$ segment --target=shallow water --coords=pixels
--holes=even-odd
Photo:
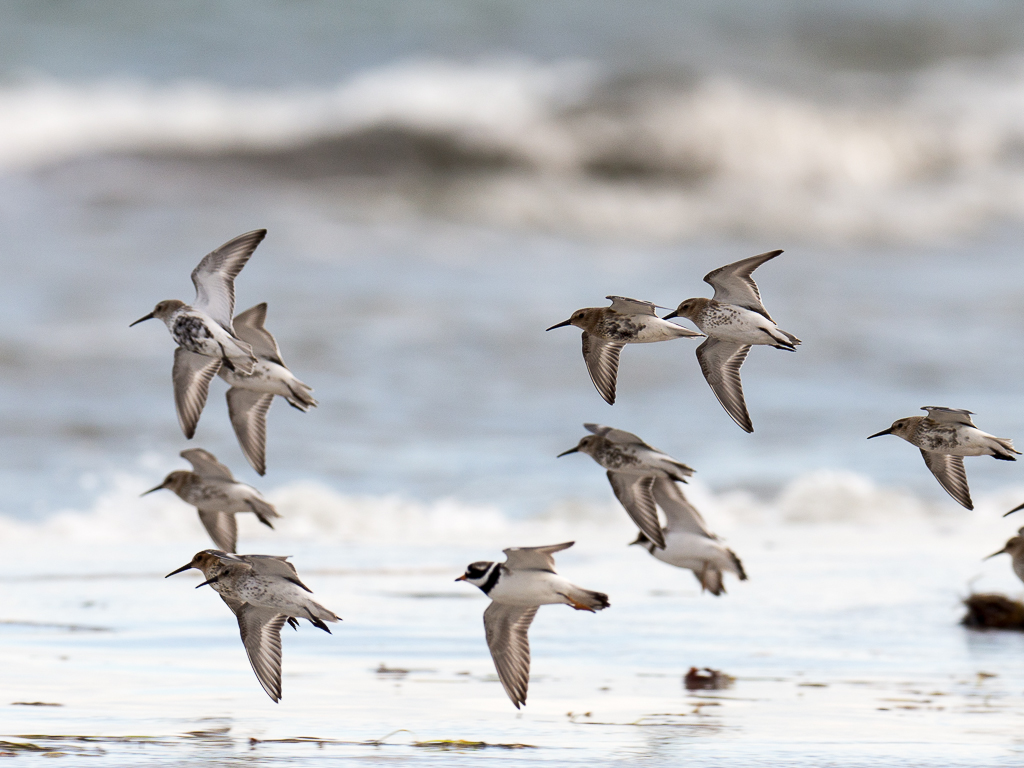
[[[1004,558],[981,562],[1006,526],[991,509],[958,518],[892,517],[884,523],[800,524],[738,519],[723,505],[712,519],[744,561],[749,581],[728,580],[728,596],[703,595],[693,577],[623,544],[633,536],[626,516],[597,517],[587,526],[551,520],[468,532],[477,543],[397,544],[371,535],[357,542],[272,537],[243,522],[242,534],[254,550],[292,551],[301,575],[321,601],[344,618],[329,636],[307,626],[284,634],[284,699],[277,706],[266,698],[248,667],[233,618],[212,591],[191,589],[200,580],[190,574],[161,579],[203,541],[197,522],[192,522],[169,542],[127,549],[99,544],[57,560],[28,545],[4,565],[6,605],[0,630],[6,696],[13,702],[45,702],[59,706],[3,706],[3,739],[61,752],[94,755],[96,764],[172,765],[199,759],[229,766],[257,758],[270,764],[328,764],[354,759],[395,763],[429,760],[471,765],[483,760],[584,764],[808,765],[1015,765],[1022,756],[1014,725],[1024,712],[1024,635],[1013,632],[978,632],[957,626],[968,587],[1019,593]],[[564,539],[571,529],[580,541],[559,557],[559,571],[580,585],[608,592],[613,607],[592,616],[555,605],[542,609],[531,631],[533,663],[528,705],[517,714],[493,674],[480,619],[487,600],[475,588],[452,581],[468,561],[495,556],[507,542],[530,544]],[[718,668],[737,679],[722,691],[685,691],[681,677],[691,666]],[[490,747],[444,747],[440,740],[486,742]]]

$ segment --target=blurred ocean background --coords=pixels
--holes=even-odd
[[[8,3],[0,27],[0,439],[5,515],[25,518],[86,506],[117,472],[137,471],[141,460],[170,467],[184,446],[170,399],[171,344],[160,326],[126,327],[164,297],[193,298],[189,272],[204,254],[241,231],[267,226],[270,234],[237,282],[238,310],[264,300],[287,363],[315,389],[322,407],[305,416],[278,405],[270,413],[267,485],[312,478],[344,493],[497,503],[513,514],[536,514],[565,499],[602,500],[608,495],[593,466],[553,457],[577,441],[584,420],[626,428],[693,465],[712,487],[772,493],[810,471],[849,472],[947,504],[912,447],[864,438],[924,405],[969,408],[983,429],[1004,436],[1024,435],[1024,303],[1024,9],[1015,3],[800,2],[525,2],[309,2],[122,3]],[[698,372],[691,341],[631,348],[623,352],[619,404],[609,408],[593,391],[580,356],[577,330],[542,331],[613,292],[670,306],[710,291],[700,278],[712,268],[775,247],[787,252],[756,274],[771,313],[806,343],[795,356],[757,348],[743,369],[755,434],[746,436],[728,420]],[[245,477],[217,381],[195,439]],[[1013,466],[977,459],[967,461],[975,493],[1024,482]]]
[[[850,595],[890,590],[894,579],[917,578],[906,605],[934,607],[931,622],[952,675],[1020,656],[1012,641],[957,646],[956,599],[1020,522],[999,514],[1024,500],[1023,466],[977,458],[965,462],[978,511],[970,516],[943,493],[913,448],[896,438],[864,439],[926,404],[971,409],[985,431],[1024,442],[1024,5],[996,0],[855,0],[527,1],[269,0],[156,3],[21,1],[0,6],[0,544],[16,549],[4,573],[116,573],[120,546],[151,546],[161,575],[208,545],[192,512],[170,495],[136,498],[184,463],[177,452],[203,446],[275,501],[287,517],[281,539],[259,538],[261,548],[305,552],[325,569],[331,546],[358,560],[361,546],[452,577],[468,562],[548,534],[593,541],[625,573],[641,562],[652,579],[691,580],[622,546],[633,536],[599,468],[584,456],[553,458],[581,438],[585,421],[631,430],[696,469],[693,496],[736,550],[773,552],[790,535],[828,547],[847,536],[886,539],[892,523],[949,570],[916,571],[891,547]],[[238,311],[264,300],[286,363],[313,388],[321,406],[304,416],[279,401],[269,415],[266,478],[246,466],[227,420],[223,381],[215,381],[194,441],[184,441],[174,415],[170,378],[173,343],[157,323],[127,328],[161,299],[194,297],[189,274],[205,252],[257,226],[270,232],[236,283]],[[700,374],[690,341],[631,346],[623,351],[616,406],[605,405],[586,376],[577,329],[543,330],[614,293],[673,307],[684,298],[711,295],[701,276],[723,264],[778,247],[786,253],[756,273],[766,305],[781,326],[805,341],[795,355],[755,348],[742,371],[755,433],[747,436],[724,413]],[[838,555],[814,575],[751,568],[746,612],[810,579],[844,580],[857,562]],[[691,587],[692,606],[742,628],[739,597],[699,598]],[[1003,559],[983,571],[1005,589],[1018,588]],[[227,630],[232,658],[242,652],[220,604],[212,633]],[[783,645],[804,634],[798,621],[774,637]],[[714,663],[736,666],[729,654],[709,650]],[[52,546],[64,560],[34,560]]]

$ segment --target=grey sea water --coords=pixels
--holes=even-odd
[[[227,764],[248,759],[246,739],[312,737],[353,744],[316,748],[316,759],[342,760],[380,750],[362,743],[415,724],[392,759],[598,761],[864,765],[1013,764],[1021,702],[1016,638],[960,630],[957,602],[972,586],[1016,590],[1006,561],[977,564],[1016,529],[998,516],[1024,497],[1019,466],[978,457],[965,462],[979,511],[967,516],[946,497],[909,444],[864,438],[927,404],[972,409],[982,430],[1023,440],[1024,274],[1019,246],[1024,225],[1024,15],[1016,3],[746,2],[624,3],[262,3],[9,3],[0,10],[0,533],[10,597],[0,605],[0,641],[12,700],[61,702],[65,708],[6,707],[4,733],[20,736],[153,736],[154,747],[109,741],[110,765],[136,758],[169,765],[211,753]],[[287,697],[281,708],[261,700],[224,607],[184,585],[156,580],[207,545],[193,513],[173,498],[137,500],[194,445],[206,448],[282,506],[281,540],[243,526],[242,547],[294,552],[300,572],[320,572],[345,622],[333,638],[286,637]],[[269,325],[294,373],[315,388],[320,407],[304,415],[278,402],[270,412],[266,478],[247,468],[227,421],[222,382],[215,382],[194,442],[182,439],[169,388],[173,344],[157,324],[126,327],[163,298],[192,299],[189,273],[208,250],[256,226],[270,232],[237,282],[238,310],[267,300]],[[607,407],[588,381],[576,329],[542,330],[613,293],[670,306],[711,292],[700,277],[722,264],[777,247],[786,252],[755,275],[772,316],[805,341],[796,354],[755,348],[742,369],[755,434],[742,434],[713,398],[687,340],[625,349],[617,405]],[[627,428],[697,469],[692,498],[746,561],[752,578],[718,601],[694,591],[688,577],[623,546],[633,537],[598,467],[584,457],[553,458],[577,442],[587,421]],[[578,538],[567,564],[614,597],[606,616],[553,618],[525,720],[516,720],[491,675],[478,620],[483,601],[451,596],[451,581],[470,560],[497,557],[504,546]],[[718,666],[740,677],[727,702],[687,698],[677,683],[689,666]],[[533,744],[543,751],[435,753],[410,744],[435,737]],[[265,746],[281,764],[313,759],[308,743]],[[372,672],[381,661],[417,671],[390,700],[394,679]],[[107,632],[68,632],[64,624],[103,626]],[[93,745],[49,740],[49,752]],[[610,625],[604,647],[590,629]],[[333,727],[340,706],[351,729]]]

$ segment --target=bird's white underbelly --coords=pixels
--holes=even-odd
[[[565,596],[570,590],[571,584],[556,574],[544,571],[514,571],[503,573],[488,595],[494,601],[505,604],[529,606],[550,604],[569,603]]]
[[[746,345],[775,344],[774,340],[768,331],[774,330],[775,325],[758,313],[739,307],[730,306],[718,311],[711,311],[699,324],[700,329],[709,336],[723,341]]]
[[[993,453],[992,445],[995,441],[994,437],[976,428],[963,426],[958,429],[956,435],[956,445],[943,445],[939,448],[939,452],[957,456],[972,456],[989,455]]]
[[[657,342],[679,338],[681,334],[679,330],[682,327],[675,324],[656,317],[647,317],[642,328],[638,333],[633,343],[650,343]]]
[[[254,367],[253,373],[248,375],[224,368],[220,370],[220,376],[232,386],[248,390],[284,396],[292,394],[286,382],[295,377],[287,369],[275,363],[265,360],[260,360]]]
[[[283,579],[266,580],[259,578],[251,578],[241,581],[237,586],[237,595],[252,605],[278,609],[284,614],[305,616],[305,607],[309,600],[305,593],[300,591],[299,587]]]
[[[652,554],[657,559],[677,567],[699,571],[710,565],[722,571],[736,571],[733,561],[726,549],[721,543],[703,536],[686,532],[670,532],[665,535],[666,549],[655,548]]]
[[[234,513],[252,511],[247,502],[248,497],[257,493],[252,487],[241,483],[221,482],[214,480],[206,480],[207,489],[199,489],[191,493],[186,501],[201,511]]]

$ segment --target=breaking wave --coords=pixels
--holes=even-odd
[[[962,235],[1002,222],[1024,223],[1024,59],[1006,58],[981,64],[946,64],[906,75],[899,88],[864,87],[811,96],[721,75],[686,83],[655,78],[617,81],[584,62],[545,66],[522,61],[469,65],[436,61],[412,62],[364,72],[333,88],[245,91],[198,83],[165,86],[120,82],[77,85],[42,80],[0,88],[0,167],[12,171],[39,168],[81,157],[114,154],[224,162],[245,170],[307,182],[358,183],[372,206],[374,190],[400,195],[433,214],[503,226],[553,230],[589,236],[659,239],[722,235],[850,241],[916,241]]]
[[[513,542],[569,540],[585,533],[588,540],[620,544],[636,536],[633,525],[612,498],[601,504],[568,499],[554,504],[542,515],[520,519],[508,515],[496,506],[474,505],[451,499],[422,502],[395,496],[350,496],[317,482],[301,481],[269,490],[266,495],[282,515],[273,531],[258,524],[253,515],[239,515],[240,544],[280,541],[348,544],[359,543],[435,545],[466,543],[508,546]],[[1010,488],[980,497],[972,514],[943,499],[929,503],[903,490],[881,487],[862,475],[838,471],[818,471],[797,478],[772,499],[760,499],[745,491],[714,492],[698,482],[685,487],[689,499],[701,510],[713,530],[727,538],[742,528],[771,528],[829,524],[886,525],[902,522],[964,523],[973,527],[998,525],[1000,533],[1008,524],[999,515],[1024,498],[1024,488]],[[153,482],[152,475],[117,474],[110,478],[89,509],[58,511],[38,521],[0,516],[0,537],[7,545],[75,543],[81,545],[156,545],[179,541],[206,545],[206,536],[192,508],[168,492],[139,497]]]

